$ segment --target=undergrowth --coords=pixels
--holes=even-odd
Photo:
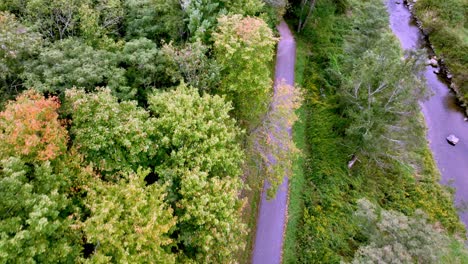
[[[341,80],[336,75],[337,70],[344,69],[342,64],[346,56],[354,56],[343,52],[344,36],[353,29],[351,12],[338,13],[332,0],[318,1],[312,18],[305,30],[297,36],[298,48],[298,66],[296,70],[297,79],[304,90],[305,96],[301,117],[303,124],[295,127],[295,139],[300,145],[301,139],[306,139],[303,145],[304,163],[298,162],[290,188],[290,211],[283,257],[284,263],[338,263],[342,261],[351,261],[356,250],[367,243],[367,237],[362,233],[359,225],[353,218],[357,200],[364,197],[388,210],[394,210],[410,216],[419,208],[425,211],[431,223],[437,223],[451,235],[463,237],[465,233],[464,227],[460,221],[453,203],[453,191],[439,184],[440,175],[435,165],[427,144],[422,144],[415,148],[408,149],[410,160],[384,160],[385,166],[381,167],[362,156],[350,171],[346,166],[354,153],[347,146],[346,128],[349,121],[344,116],[338,99]],[[415,136],[425,141],[425,129],[421,115],[414,115],[412,120]],[[452,247],[452,253],[457,254],[460,243],[455,241]],[[388,16],[385,12],[380,16]]]

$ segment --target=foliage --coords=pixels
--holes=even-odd
[[[393,211],[382,210],[366,199],[361,199],[357,201],[358,205],[358,209],[355,215],[359,220],[368,239],[368,245],[360,247],[357,251],[354,258],[353,263],[387,263],[391,262],[406,263],[441,263],[441,258],[450,252],[450,238],[437,227],[428,223],[426,215],[418,209],[413,217],[408,217],[400,213]],[[461,256],[468,257],[468,251],[463,250]],[[454,263],[460,263],[460,259],[453,259]]]
[[[268,191],[269,197],[274,197],[278,188],[282,183],[285,175],[291,175],[292,163],[299,151],[296,147],[292,139],[291,132],[291,128],[298,118],[295,112],[300,106],[301,102],[299,90],[287,84],[281,83],[275,87],[275,92],[269,110],[260,126],[254,131],[250,149],[259,155],[255,160],[257,169],[261,170],[265,180],[270,184]]]
[[[229,117],[228,113],[231,109],[230,104],[225,102],[223,98],[206,94],[202,96],[194,89],[181,84],[177,89],[166,92],[153,94],[149,99],[149,108],[155,117],[153,124],[155,135],[158,141],[158,160],[162,161],[161,170],[183,167],[189,169],[198,168],[202,171],[208,173],[210,177],[215,176],[221,177],[226,176],[237,176],[241,173],[239,166],[242,159],[242,153],[237,141],[241,132],[235,125],[235,121]]]
[[[112,38],[118,38],[120,34],[119,30],[122,25],[124,17],[124,8],[121,0],[99,0],[94,5],[85,1],[81,5],[78,10],[80,19],[79,24],[80,35],[88,45],[105,49],[110,49],[115,48],[116,44]]]
[[[200,91],[215,91],[219,85],[220,79],[220,72],[221,66],[210,56],[209,47],[198,41],[192,43],[188,43],[183,46],[179,47],[174,46],[172,43],[166,44],[161,48],[168,61],[172,61],[174,69],[172,74],[173,78],[183,79],[188,85],[198,89]]]
[[[234,263],[234,255],[238,250],[243,249],[245,244],[242,239],[246,232],[245,225],[239,218],[239,212],[242,206],[242,200],[238,199],[241,188],[240,178],[234,177],[222,177],[218,176],[210,177],[208,173],[200,171],[197,167],[191,171],[187,171],[181,172],[180,179],[180,199],[176,204],[176,213],[180,218],[177,225],[180,233],[178,239],[183,245],[185,255],[190,258],[194,259],[197,263]]]
[[[358,59],[350,58],[354,64],[339,90],[340,98],[345,114],[348,118],[350,124],[346,130],[346,134],[354,149],[356,155],[364,155],[378,162],[383,157],[400,159],[407,153],[406,149],[420,141],[415,141],[413,130],[409,124],[413,114],[418,113],[419,109],[418,100],[423,99],[425,94],[424,86],[416,75],[421,70],[422,64],[418,57],[407,55],[403,61],[397,41],[388,32],[382,34],[374,46],[361,54]]]
[[[33,60],[28,63],[24,74],[26,79],[26,86],[33,87],[42,92],[47,92],[56,94],[60,94],[74,86],[84,89],[88,91],[92,91],[98,86],[107,86],[120,98],[131,98],[135,95],[136,91],[126,86],[125,70],[118,67],[119,60],[117,54],[102,50],[96,50],[77,39],[70,38],[65,40],[55,43],[50,47],[43,50],[37,60]]]
[[[421,20],[424,30],[428,34],[429,40],[434,47],[436,55],[443,60],[450,71],[453,75],[453,80],[460,99],[464,104],[468,104],[468,72],[466,66],[468,63],[468,10],[468,2],[461,0],[438,1],[432,0],[421,0],[414,3],[414,12],[417,18]]]
[[[7,12],[0,12],[0,37],[1,41],[0,50],[0,106],[9,99],[12,99],[22,87],[19,77],[23,70],[23,61],[34,55],[37,51],[41,44],[41,40],[39,35],[17,21],[15,16]]]
[[[287,248],[289,257],[285,261],[296,263],[339,263],[343,261],[351,261],[359,247],[366,245],[367,239],[358,222],[350,216],[356,211],[356,201],[363,197],[374,200],[384,209],[400,212],[410,217],[416,214],[417,208],[422,210],[428,215],[428,223],[438,222],[449,234],[464,236],[465,229],[458,216],[453,204],[453,193],[439,184],[440,177],[427,145],[422,143],[413,144],[405,139],[405,135],[398,135],[405,143],[402,152],[407,154],[393,158],[384,157],[388,148],[381,145],[374,154],[383,157],[380,163],[373,162],[370,156],[362,156],[350,171],[346,166],[355,150],[352,146],[354,138],[345,132],[361,119],[349,119],[346,108],[352,107],[345,102],[352,102],[344,92],[349,91],[361,78],[369,84],[374,79],[385,78],[385,69],[373,74],[358,74],[366,61],[372,65],[378,65],[366,51],[362,46],[367,44],[375,54],[381,48],[376,43],[387,43],[379,39],[386,34],[387,26],[380,23],[381,16],[385,22],[385,10],[380,1],[350,1],[350,6],[354,6],[353,12],[342,13],[337,11],[336,1],[317,1],[316,8],[309,23],[298,37],[307,44],[298,47],[305,49],[297,52],[307,56],[303,72],[297,72],[297,76],[305,90],[304,115],[306,145],[305,150],[304,182],[298,200],[291,197],[291,201],[298,202],[302,209],[299,218],[294,246]],[[416,111],[404,124],[411,132],[413,142],[423,142],[425,135],[422,118]],[[394,43],[384,47],[389,49],[378,53],[390,58],[401,57],[398,45]],[[404,68],[416,62],[409,56],[407,61],[399,61],[397,64]],[[355,27],[353,23],[367,23],[367,26]],[[456,254],[456,250],[452,250],[447,259]],[[387,41],[396,42],[391,37]],[[360,39],[365,42],[357,44]],[[288,228],[288,234],[293,229]],[[385,30],[381,31],[381,24]],[[372,103],[379,104],[378,100]]]
[[[271,30],[264,21],[256,18],[250,17],[243,18],[239,15],[220,17],[218,21],[219,24],[217,32],[213,34],[214,42],[214,54],[218,63],[223,66],[221,73],[222,78],[219,93],[227,95],[227,100],[232,100],[234,107],[234,114],[243,127],[248,127],[258,123],[260,116],[266,112],[268,106],[271,87],[270,63],[273,58],[275,39],[272,34]]]
[[[219,1],[211,0],[191,0],[186,2],[184,8],[187,18],[187,25],[190,35],[195,39],[199,39],[204,42],[208,41],[218,23],[217,19],[221,16],[229,14],[249,15],[253,15],[262,9],[264,3],[260,0],[223,0]]]
[[[87,262],[92,263],[107,263],[111,262],[118,263],[150,263],[154,262],[161,263],[175,263],[175,255],[168,250],[172,241],[169,235],[177,220],[173,216],[173,211],[164,201],[164,187],[156,183],[146,187],[145,176],[150,172],[139,170],[137,173],[131,173],[117,183],[107,183],[97,179],[90,182],[86,202],[91,212],[91,216],[83,223],[87,241],[94,244],[95,252]]]
[[[56,173],[49,161],[37,163],[36,165],[28,165],[17,157],[3,158],[0,163],[0,189],[2,196],[0,203],[0,261],[4,263],[47,263],[72,262],[80,255],[81,247],[78,234],[72,225],[75,220],[70,209],[71,204],[65,192],[69,184],[67,173]]]
[[[178,243],[177,249],[183,252],[179,259],[185,262],[191,259],[200,262],[233,263],[233,254],[243,245],[240,241],[240,235],[244,234],[245,227],[239,218],[239,211],[243,201],[238,199],[241,186],[238,177],[241,173],[240,166],[242,159],[242,153],[237,142],[240,132],[228,114],[231,108],[230,104],[224,102],[223,98],[206,94],[201,97],[194,88],[188,88],[183,84],[174,90],[161,93],[156,93],[149,98],[149,108],[155,117],[154,121],[155,135],[159,143],[158,155],[156,160],[160,163],[155,169],[161,181],[168,184],[168,200],[175,207],[175,214],[178,218],[177,229],[175,237]]]
[[[133,38],[147,38],[158,42],[163,39],[179,40],[184,32],[183,13],[178,0],[125,0],[126,16],[125,20],[126,30],[126,37],[130,39]]]
[[[55,97],[46,99],[35,91],[29,90],[17,97],[16,101],[12,101],[7,104],[5,110],[0,113],[0,140],[2,143],[0,146],[0,158],[7,158],[10,156],[14,156],[30,162],[51,160],[63,154],[66,150],[66,146],[68,139],[66,130],[58,119],[57,109],[61,106]]]
[[[66,103],[67,113],[71,114],[73,120],[71,126],[70,132],[75,146],[83,155],[88,163],[90,163],[97,169],[108,174],[131,169],[136,170],[139,166],[147,165],[152,156],[154,156],[157,147],[155,143],[150,139],[153,129],[150,123],[149,114],[143,109],[138,107],[135,101],[123,101],[119,103],[117,98],[111,95],[110,89],[102,89],[94,93],[87,94],[81,90],[73,89],[66,92]]]
[[[121,60],[126,69],[125,74],[129,86],[136,91],[136,98],[140,102],[146,102],[148,96],[154,87],[165,87],[174,85],[176,81],[179,81],[178,72],[171,71],[171,63],[172,59],[167,57],[164,51],[157,48],[155,43],[148,39],[144,38],[139,38],[126,42],[123,48],[122,53]]]

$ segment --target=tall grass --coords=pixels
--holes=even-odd
[[[342,64],[350,56],[358,57],[354,54],[344,54],[343,49],[346,35],[357,29],[352,24],[352,12],[338,13],[334,1],[330,0],[318,1],[313,18],[298,39],[298,62],[299,66],[296,70],[298,80],[305,91],[305,99],[301,116],[304,124],[295,127],[296,140],[304,139],[304,160],[295,167],[295,178],[290,185],[290,213],[286,236],[286,244],[284,250],[284,263],[338,263],[343,260],[350,261],[358,247],[367,244],[367,238],[353,218],[357,200],[364,197],[380,205],[385,209],[398,211],[411,216],[417,208],[421,208],[428,214],[430,221],[437,222],[451,234],[464,235],[465,230],[459,219],[453,204],[453,193],[439,184],[439,175],[427,144],[408,149],[409,160],[385,160],[385,169],[363,157],[348,171],[347,164],[353,154],[347,146],[346,128],[350,121],[344,117],[339,100],[339,89],[346,69],[353,68]],[[415,135],[424,142],[425,132],[421,115],[414,115],[413,120]],[[371,15],[387,16],[385,12]],[[350,0],[351,6],[358,0]],[[361,28],[364,32],[373,28]],[[302,167],[303,171],[297,171]]]

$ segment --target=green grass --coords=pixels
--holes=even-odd
[[[297,111],[299,119],[293,126],[293,138],[296,145],[301,151],[301,155],[299,155],[293,164],[293,174],[289,182],[289,194],[288,215],[288,219],[284,241],[283,254],[283,262],[288,263],[294,259],[296,239],[298,225],[302,215],[302,201],[301,197],[305,181],[304,174],[304,158],[307,156],[305,144],[305,107],[301,107]],[[300,39],[296,39],[296,54],[295,77],[296,84],[298,84],[297,88],[301,89],[304,77],[303,75],[306,64],[306,43]]]
[[[437,56],[444,59],[445,63],[454,76],[453,82],[456,84],[457,90],[460,92],[459,97],[464,103],[468,105],[468,31],[468,2],[465,0],[447,0],[443,1],[437,0],[419,0],[414,7],[415,14],[422,23],[429,36],[430,41],[434,47]]]

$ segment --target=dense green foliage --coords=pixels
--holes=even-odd
[[[223,77],[219,90],[220,94],[226,94],[228,99],[233,101],[235,111],[235,115],[244,127],[249,128],[257,124],[262,114],[266,112],[268,105],[271,88],[272,85],[269,66],[273,56],[275,40],[271,30],[263,20],[251,17],[243,18],[239,15],[232,16],[223,16],[218,19],[219,26],[218,31],[214,35],[214,48],[216,60],[223,67],[221,73]]]
[[[427,216],[420,210],[416,210],[414,216],[408,217],[398,212],[384,210],[377,207],[366,199],[361,199],[357,201],[358,209],[355,215],[363,227],[364,233],[368,238],[368,245],[362,246],[357,250],[353,263],[387,263],[391,262],[408,263],[440,263],[440,259],[446,255],[450,255],[450,240],[439,228],[427,222]],[[461,263],[462,258],[454,259],[452,263]],[[468,254],[464,253],[465,261]]]
[[[420,19],[425,32],[429,35],[429,40],[434,47],[436,55],[443,60],[453,75],[453,81],[456,86],[456,90],[460,93],[459,97],[464,104],[468,105],[468,72],[467,68],[468,62],[468,2],[463,0],[450,0],[446,1],[428,0],[421,0],[419,1],[414,1],[414,12],[418,19]],[[409,0],[411,4],[413,1]]]
[[[175,226],[176,219],[173,215],[173,210],[164,201],[164,187],[157,184],[146,186],[145,177],[149,172],[138,170],[138,172],[129,174],[117,184],[106,183],[98,179],[90,180],[86,202],[91,212],[91,216],[84,223],[84,231],[89,242],[95,243],[95,254],[89,259],[89,263],[149,263],[155,261],[162,263],[175,263],[175,256],[166,248],[172,241],[169,236],[171,229]]]
[[[260,0],[215,1],[137,0],[52,0],[0,0],[0,111],[0,187],[4,198],[0,204],[0,263],[235,263],[239,253],[244,251],[247,228],[240,214],[246,200],[239,198],[245,186],[241,179],[245,156],[242,147],[245,133],[238,124],[243,121],[237,113],[252,111],[238,106],[240,101],[234,94],[230,97],[219,88],[229,83],[245,90],[242,94],[246,96],[252,91],[261,91],[259,98],[253,97],[260,107],[254,114],[260,119],[269,103],[271,70],[275,40],[271,29],[280,14],[280,6],[266,5]],[[231,62],[214,43],[213,32],[231,34],[220,22],[228,17],[236,19],[240,27],[253,20],[256,26],[245,31],[247,39],[232,35],[238,44],[234,52],[239,60]],[[234,79],[229,70],[237,68],[239,62],[248,82]],[[264,53],[256,60],[256,49],[261,49]]]
[[[138,107],[134,101],[124,101],[119,103],[116,97],[112,96],[109,89],[100,90],[96,93],[91,93],[87,94],[83,91],[74,89],[66,92],[66,108],[72,118],[70,133],[73,138],[73,143],[78,150],[93,167],[104,173],[114,173],[120,171],[125,171],[130,169],[135,171],[139,166],[148,165],[149,159],[155,155],[157,147],[155,143],[151,141],[150,136],[154,133],[154,129],[149,118],[149,113],[143,109]]]
[[[305,152],[304,179],[302,185],[295,184],[290,199],[301,206],[300,214],[292,216],[294,220],[288,228],[289,241],[295,241],[295,245],[286,247],[285,263],[338,263],[342,261],[352,262],[358,249],[370,245],[370,233],[363,228],[362,222],[352,216],[357,208],[357,201],[364,197],[379,205],[386,210],[393,210],[412,218],[420,209],[427,214],[429,224],[437,223],[446,233],[463,235],[465,231],[454,208],[452,194],[438,183],[439,175],[424,140],[424,129],[417,105],[417,98],[423,95],[419,81],[413,75],[419,68],[421,63],[418,54],[406,54],[404,61],[397,41],[389,32],[387,16],[382,1],[349,1],[349,6],[345,13],[339,13],[340,8],[335,1],[318,1],[312,18],[300,35],[300,47],[306,49],[298,54],[307,54],[306,62],[297,73],[305,92]],[[449,252],[450,257],[438,255],[439,259],[457,259],[455,250]],[[350,170],[347,165],[354,155],[358,160]],[[424,255],[430,255],[430,251],[422,249]],[[392,94],[400,99],[393,101]]]
[[[0,105],[2,105],[8,100],[13,99],[16,92],[21,86],[21,82],[19,75],[23,72],[24,68],[23,61],[31,57],[37,52],[41,42],[40,35],[32,31],[28,28],[18,22],[15,16],[6,12],[0,12],[0,37],[1,41],[0,54],[0,90],[1,96],[0,101]]]

